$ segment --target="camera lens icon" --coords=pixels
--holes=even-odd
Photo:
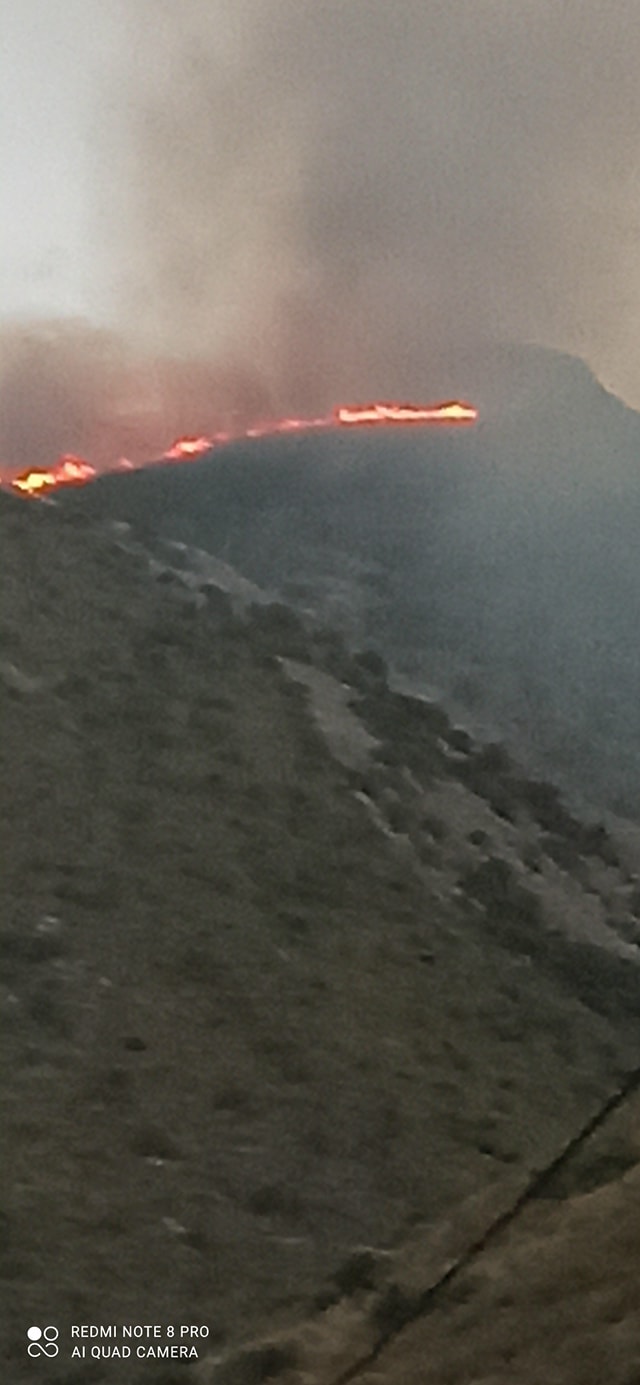
[[[54,1326],[48,1326],[43,1329],[37,1326],[31,1326],[26,1333],[29,1344],[27,1349],[29,1356],[33,1358],[43,1355],[51,1359],[57,1356],[59,1349],[57,1342],[59,1334],[58,1329]]]

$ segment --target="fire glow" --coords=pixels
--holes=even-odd
[[[59,488],[83,485],[108,472],[138,470],[145,466],[195,460],[230,442],[323,429],[363,427],[432,425],[436,424],[454,426],[474,424],[478,418],[478,411],[470,404],[456,400],[423,406],[419,405],[380,402],[361,405],[338,405],[330,415],[312,419],[288,418],[256,425],[237,432],[222,432],[209,436],[186,436],[176,439],[160,457],[148,462],[137,464],[123,457],[109,467],[98,470],[87,461],[72,454],[65,454],[48,469],[33,468],[13,478],[0,476],[0,484],[26,496],[37,497]]]
[[[334,416],[337,424],[355,426],[366,424],[420,424],[435,423],[456,424],[477,422],[478,413],[474,407],[460,401],[451,401],[445,403],[427,406],[391,403],[374,403],[362,406],[339,406],[335,411]]]
[[[96,471],[89,463],[71,454],[66,454],[58,460],[52,468],[44,470],[37,469],[31,470],[15,478],[9,483],[12,488],[25,495],[36,495],[44,491],[61,486],[83,484],[95,478]]]

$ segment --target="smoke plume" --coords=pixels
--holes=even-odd
[[[46,465],[59,451],[84,451],[98,465],[122,452],[137,459],[164,449],[174,433],[206,431],[289,413],[321,413],[339,402],[373,397],[425,400],[466,389],[454,364],[495,340],[534,341],[581,354],[607,383],[640,406],[637,129],[640,125],[640,13],[636,0],[593,0],[273,0],[115,0],[121,31],[88,135],[93,163],[95,273],[108,276],[113,334],[99,333],[83,322],[5,329],[0,340],[0,453],[4,466]]]
[[[223,360],[230,356],[258,374],[275,409],[323,408],[345,395],[428,394],[444,353],[488,339],[535,340],[579,353],[640,398],[640,359],[629,358],[640,301],[636,256],[637,130],[640,119],[640,14],[633,0],[605,7],[596,0],[446,0],[168,0],[160,4],[138,0],[130,8],[131,76],[120,116],[121,200],[111,233],[121,248],[117,286],[122,317],[156,355],[168,349]]]
[[[3,466],[11,470],[20,470],[35,466],[47,467],[59,451],[97,456],[97,462],[111,460],[114,420],[117,416],[119,381],[124,367],[122,346],[115,336],[97,330],[82,322],[51,321],[19,325],[5,325],[0,332],[0,456]]]

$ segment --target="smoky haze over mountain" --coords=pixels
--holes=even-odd
[[[100,467],[124,452],[139,461],[163,449],[173,436],[292,413],[321,412],[338,402],[375,397],[429,399],[473,391],[488,341],[536,341],[582,355],[606,384],[640,405],[640,276],[637,259],[637,131],[640,121],[640,12],[634,0],[618,0],[614,7],[592,0],[450,0],[322,0],[113,0],[121,27],[86,135],[96,280],[109,285],[110,332],[77,321],[4,328],[0,334],[0,445],[3,467],[46,465],[63,451],[85,452]],[[489,388],[490,401],[503,404],[505,390]]]
[[[259,374],[273,411],[317,409],[350,395],[428,395],[439,387],[443,354],[489,339],[537,340],[582,354],[623,393],[640,400],[640,362],[634,341],[640,298],[637,264],[637,130],[640,117],[640,14],[633,0],[610,6],[591,0],[522,0],[516,7],[502,0],[398,0],[393,5],[371,0],[214,0],[140,1],[129,8],[130,57],[114,115],[111,175],[103,208],[120,311],[125,326],[157,354],[172,350],[236,362]]]
[[[95,516],[129,520],[142,535],[160,534],[217,555],[264,588],[316,614],[327,627],[341,629],[354,648],[373,645],[417,691],[444,696],[453,713],[484,736],[502,736],[531,769],[542,772],[576,796],[580,811],[605,808],[639,819],[640,758],[638,623],[640,576],[637,536],[640,519],[640,416],[600,388],[583,364],[569,357],[530,348],[502,363],[517,402],[473,429],[346,429],[238,443],[188,466],[150,468],[107,477],[60,500]]]
[[[49,466],[59,452],[71,452],[95,456],[98,462],[112,461],[113,426],[117,413],[117,394],[119,374],[122,368],[122,346],[112,334],[93,329],[84,323],[53,321],[38,324],[6,325],[0,329],[0,463],[13,470]]]
[[[76,453],[89,459],[98,469],[112,465],[122,455],[139,462],[160,456],[176,435],[202,433],[268,416],[270,402],[257,372],[242,364],[143,356],[123,334],[97,328],[82,320],[53,320],[0,326],[0,475],[51,465],[61,453]]]

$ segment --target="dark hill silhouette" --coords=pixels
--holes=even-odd
[[[319,608],[349,634],[378,646],[396,667],[423,685],[436,685],[474,723],[506,737],[534,764],[551,771],[587,803],[603,804],[622,814],[637,814],[640,776],[640,660],[637,633],[640,604],[640,416],[604,389],[581,361],[540,347],[498,348],[458,363],[458,390],[481,404],[481,423],[474,429],[349,430],[234,444],[194,464],[107,477],[64,501],[96,515],[111,515],[222,555],[257,582]],[[453,368],[442,370],[436,382],[443,396],[453,384]]]

